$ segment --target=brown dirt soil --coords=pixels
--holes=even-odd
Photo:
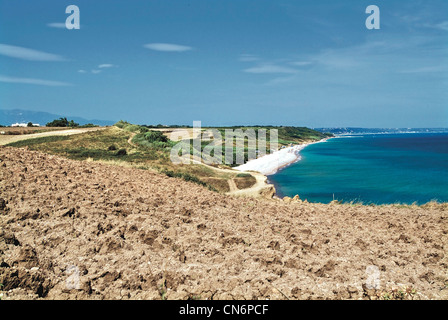
[[[3,299],[281,299],[362,299],[384,297],[387,292],[395,294],[387,296],[420,299],[447,299],[447,256],[448,208],[446,204],[435,204],[419,207],[329,205],[235,197],[210,191],[198,185],[145,170],[114,166],[101,163],[76,161],[24,149],[0,147],[0,280]],[[371,287],[372,270],[377,270],[376,289]]]
[[[234,181],[238,189],[243,189],[250,188],[256,184],[257,182],[256,178],[252,176],[248,176],[250,177],[238,177],[234,178]]]

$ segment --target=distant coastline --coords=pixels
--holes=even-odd
[[[347,135],[338,135],[330,143],[308,149],[301,153],[303,160],[300,164],[281,171],[270,177],[268,182],[275,188],[278,197],[292,197],[297,194],[311,202],[330,203],[333,199],[347,203],[357,203],[383,205],[400,203],[409,205],[414,203],[422,205],[431,201],[446,202],[448,198],[446,186],[448,168],[446,160],[448,155],[448,133],[410,132],[406,133]]]

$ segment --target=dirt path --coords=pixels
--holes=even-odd
[[[233,179],[228,180],[230,191],[225,194],[232,195],[243,196],[258,197],[262,196],[266,192],[268,195],[274,191],[273,185],[267,184],[267,177],[259,172],[252,171],[248,172],[249,173],[256,178],[256,183],[252,187],[244,189],[238,189]],[[193,163],[198,164],[204,165],[212,170],[224,173],[237,174],[242,172],[234,169],[226,169],[213,167],[203,163],[197,160],[192,160]]]
[[[235,181],[233,179],[229,179],[228,182],[230,190],[229,194],[230,193],[233,193],[239,190],[237,186],[236,185]]]
[[[264,191],[268,191],[268,190],[273,188],[273,186],[268,184],[267,183],[267,177],[260,173],[256,172],[250,172],[250,174],[256,178],[256,182],[252,187],[244,189],[241,189],[231,190],[228,194],[234,195],[241,196],[260,197],[259,196],[263,195]]]
[[[136,134],[137,133],[131,133],[131,135],[128,140],[127,142],[132,146],[134,147],[138,147],[132,142],[132,140]]]
[[[19,141],[37,138],[43,137],[54,136],[64,136],[83,133],[93,131],[102,130],[106,127],[95,127],[93,128],[79,128],[57,131],[52,131],[40,133],[31,134],[17,135],[0,135],[0,145],[7,145],[7,144]]]

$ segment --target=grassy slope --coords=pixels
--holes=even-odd
[[[133,166],[143,169],[153,169],[171,176],[179,177],[185,180],[208,186],[210,189],[222,192],[229,192],[228,180],[233,178],[239,189],[248,188],[254,184],[255,178],[249,174],[245,176],[217,171],[202,165],[173,165],[170,160],[170,148],[176,143],[167,139],[163,141],[148,141],[145,135],[150,129],[120,121],[117,125],[100,131],[84,133],[71,136],[52,136],[20,141],[9,145],[16,147],[29,147],[30,149],[63,156],[77,160],[85,160],[104,161],[115,164]],[[316,131],[304,128],[278,127],[279,145],[319,140],[326,136]],[[258,129],[262,127],[244,127],[240,129]],[[218,130],[224,135],[224,128],[219,128]],[[202,148],[209,143],[202,143]],[[248,150],[246,145],[245,149],[246,155]],[[233,147],[236,148],[236,140]],[[122,150],[127,152],[118,152]]]

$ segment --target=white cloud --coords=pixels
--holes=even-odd
[[[435,25],[434,27],[441,30],[448,31],[448,21],[445,21],[441,23]]]
[[[116,66],[112,64],[101,64],[97,66],[99,67],[97,68],[111,68]]]
[[[160,43],[151,43],[149,44],[145,44],[144,46],[145,48],[157,51],[168,52],[183,52],[193,50],[193,48],[188,46],[180,45],[176,44]]]
[[[48,23],[47,25],[48,27],[57,28],[65,29],[66,28],[66,24],[64,23],[54,22],[56,23]]]
[[[48,86],[71,86],[71,84],[69,83],[57,81],[48,80],[31,78],[19,78],[0,75],[0,82],[12,83],[29,84]]]
[[[292,68],[286,67],[270,64],[263,64],[265,65],[261,65],[250,68],[244,70],[244,72],[258,74],[266,74],[281,73],[285,73],[290,74],[297,73],[297,70]]]
[[[292,62],[289,64],[301,67],[310,65],[313,63],[309,61],[295,61],[297,62]]]
[[[91,69],[90,72],[92,74],[98,74],[104,71],[104,69],[116,67],[116,65],[112,64],[99,64],[95,69]],[[78,70],[78,73],[83,73],[83,74],[87,73],[87,71],[83,69]]]
[[[33,61],[64,61],[65,59],[58,55],[21,47],[10,45],[4,44],[0,44],[0,54],[6,56],[19,59]]]

